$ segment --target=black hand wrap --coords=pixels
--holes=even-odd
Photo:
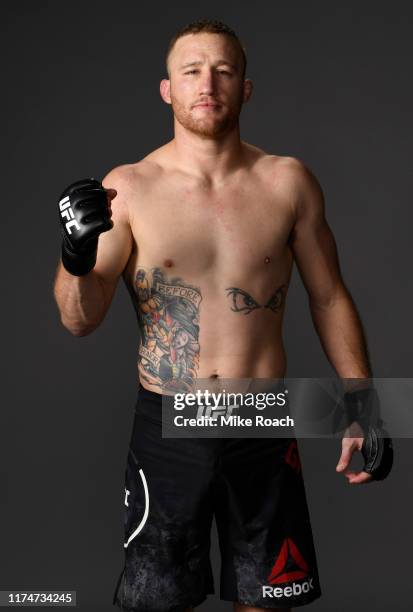
[[[66,270],[76,276],[83,276],[92,270],[96,262],[98,239],[99,234],[112,228],[107,200],[107,193],[100,182],[91,178],[86,178],[71,184],[62,194],[59,200],[59,212],[62,229],[63,240],[62,245],[62,262]]]
[[[391,470],[393,463],[393,450],[392,441],[387,432],[383,427],[383,422],[380,416],[380,404],[377,392],[373,387],[368,388],[345,393],[344,400],[347,416],[347,422],[350,424],[355,421],[359,423],[363,430],[364,434],[364,439],[361,451],[365,462],[363,470],[371,474],[374,480],[382,480],[387,477]]]

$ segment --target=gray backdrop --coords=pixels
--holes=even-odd
[[[325,191],[328,218],[337,239],[344,277],[357,303],[365,325],[376,376],[412,377],[411,316],[411,110],[412,4],[397,2],[212,2],[198,7],[194,2],[71,2],[2,2],[1,36],[3,145],[2,168],[3,369],[1,423],[1,589],[77,589],[80,610],[110,611],[114,587],[123,563],[123,477],[136,393],[136,355],[138,336],[134,312],[122,285],[102,327],[88,338],[73,338],[61,327],[51,293],[60,244],[56,199],[66,184],[83,176],[101,176],[118,164],[137,160],[172,137],[171,110],[159,97],[158,82],[165,74],[163,61],[168,39],[185,23],[201,17],[221,18],[234,28],[246,44],[255,93],[241,115],[242,138],[276,154],[298,156],[316,173]],[[363,610],[367,605],[376,610],[409,610],[411,599],[411,536],[412,483],[409,465],[410,440],[395,440],[396,462],[391,478],[378,486],[351,487],[335,471],[340,448],[336,441],[301,440],[300,445],[324,597],[311,605],[313,610]],[[331,372],[311,323],[306,296],[296,272],[289,296],[284,336],[289,356],[289,376],[329,376]],[[215,596],[200,607],[204,612],[229,609]],[[220,567],[216,539],[212,550],[216,578]]]

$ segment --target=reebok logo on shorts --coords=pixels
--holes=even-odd
[[[262,591],[263,597],[279,598],[284,597],[298,596],[303,593],[307,593],[314,588],[313,583],[313,578],[308,579],[309,568],[307,563],[295,543],[291,538],[286,538],[283,542],[280,552],[268,577],[269,584],[280,584],[291,583],[290,585],[273,587],[269,586],[262,586]],[[298,580],[302,580],[308,578],[304,582],[295,582]],[[287,565],[289,568],[287,572]]]
[[[267,579],[270,584],[277,584],[289,582],[302,579],[307,577],[309,570],[308,564],[307,563],[294,542],[291,538],[286,538],[283,543],[279,554],[272,569],[270,574]],[[286,564],[296,566],[286,572]]]
[[[262,591],[263,597],[277,598],[286,597],[298,596],[304,593],[305,594],[309,592],[314,588],[313,583],[313,578],[312,578],[302,583],[293,582],[291,585],[283,587],[262,586]]]

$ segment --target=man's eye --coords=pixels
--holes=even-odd
[[[219,70],[218,73],[228,75],[230,76],[232,74],[228,71],[222,70]],[[184,73],[185,74],[194,74],[198,72],[198,70],[191,70]]]

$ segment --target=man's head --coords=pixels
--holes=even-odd
[[[189,131],[205,137],[215,137],[225,133],[237,124],[242,105],[249,99],[252,89],[252,82],[245,77],[247,59],[244,48],[233,30],[223,23],[218,21],[203,20],[189,24],[174,35],[169,44],[166,56],[166,65],[169,78],[161,81],[160,90],[163,100],[172,106],[176,121]]]

